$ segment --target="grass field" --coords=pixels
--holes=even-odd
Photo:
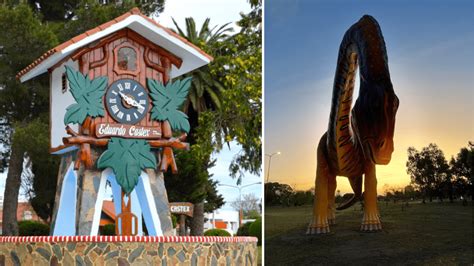
[[[378,265],[382,264],[413,265],[473,265],[473,207],[471,202],[469,206],[464,206],[458,203],[410,203],[409,207],[402,208],[400,203],[379,204],[383,230],[377,233],[360,233],[359,229],[362,216],[362,212],[359,205],[336,213],[336,219],[337,225],[331,227],[331,234],[318,236],[306,236],[305,231],[311,215],[312,206],[286,208],[266,207],[265,212],[265,265],[313,265],[317,264],[358,265]]]

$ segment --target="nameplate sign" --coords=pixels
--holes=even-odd
[[[190,217],[193,217],[193,205],[192,203],[184,202],[177,202],[173,203],[169,203],[170,208],[170,212],[174,214],[182,214],[186,215]]]
[[[159,127],[149,127],[133,125],[122,124],[104,123],[98,123],[96,127],[95,133],[98,138],[109,137],[137,138],[148,139],[157,139],[161,138],[161,132]]]

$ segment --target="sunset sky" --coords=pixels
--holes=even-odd
[[[392,82],[400,102],[395,131],[395,151],[389,166],[377,166],[378,190],[381,195],[384,185],[395,187],[408,185],[410,179],[406,172],[407,149],[410,145],[419,149],[435,142],[444,152],[448,160],[474,139],[474,112],[472,108],[474,101],[474,23],[472,17],[474,3],[469,1],[293,1],[272,0],[265,3],[265,114],[264,121],[265,153],[269,154],[278,151],[283,154],[272,157],[270,180],[286,183],[299,190],[308,189],[314,186],[317,143],[327,128],[334,75],[339,46],[345,31],[365,13],[374,16],[380,24],[386,43]],[[351,191],[346,177],[338,177],[338,187],[343,193]],[[265,171],[268,165],[268,157],[266,157]],[[358,96],[358,87],[354,93]]]

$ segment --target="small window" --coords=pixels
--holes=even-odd
[[[137,68],[137,62],[136,64],[137,56],[136,52],[133,48],[127,47],[123,47],[119,49],[117,57],[118,68],[121,70],[128,71],[135,71]]]
[[[113,71],[118,75],[128,75],[137,76],[140,71],[140,62],[141,54],[140,50],[131,43],[125,42],[114,48],[113,52],[114,54],[113,58],[114,60],[114,66]]]
[[[67,91],[67,78],[65,73],[63,73],[61,78],[62,82],[62,93],[66,93]]]
[[[23,216],[23,220],[32,220],[33,216],[32,218],[32,212],[27,210],[28,211],[24,211]]]

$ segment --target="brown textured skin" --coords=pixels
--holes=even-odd
[[[333,97],[328,130],[322,137],[317,148],[317,163],[315,200],[312,220],[308,227],[308,234],[330,233],[329,224],[335,224],[335,204],[336,176],[344,176],[348,177],[355,196],[337,209],[345,209],[354,204],[362,196],[362,183],[364,187],[364,214],[361,227],[361,231],[378,231],[382,228],[377,207],[377,184],[375,164],[389,164],[394,147],[393,140],[395,117],[399,103],[398,99],[394,92],[389,73],[387,55],[384,40],[379,25],[373,17],[365,15],[346,32],[340,46],[333,91]],[[353,108],[351,110],[354,84],[357,66],[360,72],[360,86],[359,95]]]

